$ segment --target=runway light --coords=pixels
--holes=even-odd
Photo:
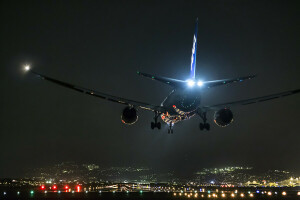
[[[34,191],[32,190],[31,189],[30,194],[34,194]]]
[[[53,189],[56,190],[57,188],[56,184],[55,186],[54,184]]]
[[[233,193],[232,192],[231,197],[235,197],[235,194]]]
[[[269,191],[267,194],[270,196],[273,194]]]
[[[254,197],[254,196],[251,192],[250,197]]]
[[[77,192],[80,192],[80,186],[78,184],[76,187]]]
[[[244,197],[244,194],[242,193],[239,195],[242,197]]]
[[[221,196],[224,197],[226,196],[223,192]]]
[[[297,192],[297,195],[300,196],[300,192]]]
[[[21,193],[18,191],[17,194],[18,195]]]
[[[44,190],[45,188],[45,186],[43,185],[41,185],[41,190]]]
[[[58,193],[61,193],[61,191],[58,191]]]
[[[282,193],[283,196],[286,196],[287,194],[284,190]]]
[[[193,87],[195,85],[195,81],[191,80],[187,80],[187,83],[189,87]]]
[[[65,188],[66,190],[69,189],[68,185],[66,185]]]
[[[3,191],[3,195],[6,195],[8,193],[4,192]]]
[[[174,197],[175,196],[178,194],[174,193]]]

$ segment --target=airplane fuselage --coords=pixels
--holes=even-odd
[[[184,120],[189,119],[195,115],[197,109],[200,105],[200,94],[190,89],[179,89],[177,90],[173,90],[166,98],[162,103],[161,105],[166,108],[166,112],[161,114],[161,118],[165,123],[170,124],[170,123],[174,124],[180,121]]]

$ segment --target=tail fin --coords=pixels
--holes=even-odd
[[[198,17],[196,20],[195,31],[193,41],[193,45],[192,52],[191,61],[190,76],[191,79],[195,79],[196,62],[196,58],[197,46],[197,40],[198,24]]]

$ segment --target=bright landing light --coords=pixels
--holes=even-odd
[[[192,80],[188,80],[187,83],[189,87],[193,87],[195,84],[196,83]]]
[[[24,69],[26,70],[24,71],[29,71],[30,70],[30,66],[29,65],[25,65]]]
[[[203,86],[203,82],[202,81],[198,81],[197,84],[199,87]]]

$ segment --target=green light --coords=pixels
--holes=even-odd
[[[152,80],[153,79],[156,77],[152,76]]]
[[[142,189],[141,191],[140,189],[140,193],[143,193]]]
[[[30,194],[34,194],[34,191],[32,190],[31,189]]]

